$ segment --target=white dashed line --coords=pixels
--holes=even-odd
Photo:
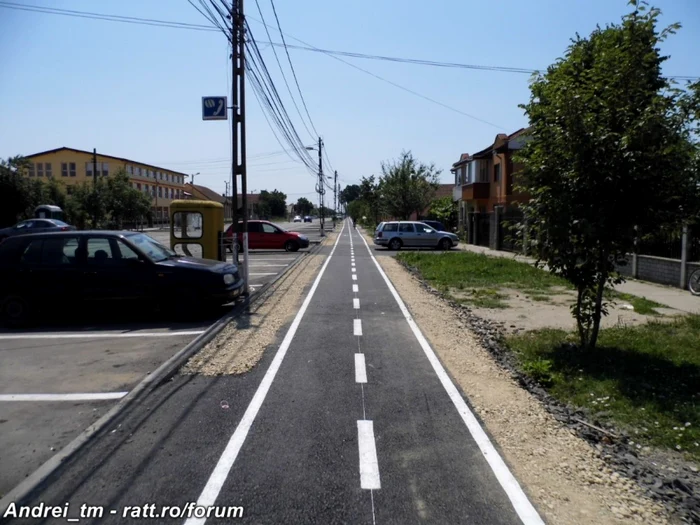
[[[357,280],[357,276],[356,274],[352,274],[352,278],[353,280]]]
[[[0,401],[80,401],[103,400],[121,399],[122,397],[126,396],[128,392],[115,392],[111,393],[85,393],[63,394],[6,394],[0,395]]]
[[[354,354],[355,358],[355,375],[356,383],[367,383],[367,376],[366,371],[365,358],[364,354],[357,353]]]
[[[359,291],[359,286],[357,284],[353,284],[352,287],[353,293],[358,293]]]
[[[360,302],[359,298],[353,298],[353,308],[356,309],[360,309]]]
[[[362,336],[362,327],[361,320],[359,319],[354,319],[353,322],[353,332],[355,336]]]
[[[352,268],[351,270],[353,274],[354,273],[356,272],[356,268]]]
[[[358,431],[359,461],[361,484],[361,489],[381,489],[376,447],[373,429],[373,421],[369,420],[357,420]]]

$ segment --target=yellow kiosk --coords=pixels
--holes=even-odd
[[[175,200],[170,205],[170,244],[172,249],[184,255],[216,260],[225,260],[225,253],[223,246],[224,209],[222,204],[210,201],[194,200]]]

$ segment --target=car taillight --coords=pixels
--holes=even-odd
[[[377,238],[382,238],[382,234],[383,236],[382,232],[378,232],[377,234]]]

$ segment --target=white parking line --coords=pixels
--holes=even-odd
[[[4,394],[0,395],[0,401],[80,401],[103,400],[120,399],[128,394],[128,392],[114,392],[112,393],[86,393],[64,394]]]
[[[356,274],[352,274],[352,278],[353,280],[357,280],[357,276]]]
[[[358,353],[354,354],[355,358],[355,375],[356,383],[367,383],[367,376],[366,371],[365,358],[364,354]]]
[[[454,384],[423,334],[394,286],[373,254],[366,240],[362,238],[371,258],[404,316],[408,324],[449,397],[460,415],[464,423],[499,482],[524,525],[544,525],[543,521],[514,476],[495,448],[484,430]]]
[[[197,507],[209,507],[214,505],[255,419],[269,391],[273,381],[289,348],[327,267],[333,256],[343,232],[342,229],[329,255],[319,272],[313,284],[295,317],[252,399],[209,478],[197,501]],[[185,525],[202,525],[206,522],[206,518],[189,518],[185,521]]]
[[[357,284],[353,284],[352,287],[353,293],[358,293],[359,291],[359,286]]]
[[[373,429],[373,421],[369,420],[357,420],[358,434],[359,464],[362,489],[379,489],[381,488],[376,447]]]
[[[117,338],[140,337],[169,337],[199,335],[205,331],[203,329],[198,331],[153,332],[99,332],[77,333],[58,333],[48,334],[44,333],[8,334],[0,334],[0,340],[40,339],[60,339],[83,338]]]
[[[361,319],[354,319],[353,322],[353,334],[356,336],[362,336],[362,328]]]
[[[353,298],[353,308],[356,309],[360,309],[360,302],[359,298]]]

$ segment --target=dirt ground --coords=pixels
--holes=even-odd
[[[316,276],[320,267],[326,258],[321,255],[308,255],[302,261],[275,285],[274,293],[261,304],[254,307],[239,317],[222,331],[216,338],[187,362],[179,372],[184,375],[198,374],[209,376],[243,374],[253,368],[260,360],[266,348],[274,342],[278,332],[286,324],[290,322],[296,314],[308,287]],[[332,233],[324,240],[325,244],[335,242],[336,233]]]
[[[612,471],[604,462],[599,451],[575,435],[573,431],[555,420],[535,397],[522,388],[495,362],[449,305],[434,295],[425,292],[418,281],[393,258],[381,257],[380,262],[443,363],[471,403],[518,479],[548,523],[567,525],[592,524],[601,525],[631,523],[659,524],[672,522],[663,507],[644,495],[636,484]],[[571,321],[569,310],[555,303],[570,299],[564,293],[554,297],[551,304],[522,298],[516,295],[508,299],[511,308],[500,310],[483,310],[474,313],[524,329],[536,328],[541,325],[568,327]],[[640,315],[620,307],[618,311],[613,311],[606,322],[643,322]]]
[[[507,308],[490,308],[470,307],[475,315],[499,323],[503,326],[506,333],[514,333],[545,328],[556,328],[575,331],[576,325],[569,308],[575,301],[576,297],[574,292],[566,289],[555,289],[553,294],[547,296],[545,300],[534,300],[520,291],[511,289],[500,289],[498,293],[507,296],[502,300],[507,304]],[[629,302],[618,299],[615,304],[609,304],[609,315],[602,318],[601,327],[606,328],[617,326],[636,325],[644,324],[652,319],[659,321],[670,320],[684,313],[670,308],[656,308],[658,315],[644,315],[637,313]],[[451,292],[455,297],[459,297],[457,293]]]

